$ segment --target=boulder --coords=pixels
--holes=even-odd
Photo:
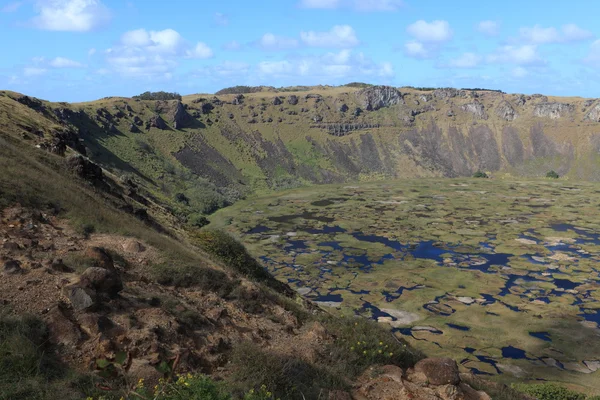
[[[123,250],[130,253],[140,253],[145,251],[146,249],[141,243],[133,239],[124,242],[122,245]]]
[[[349,109],[349,108],[346,104],[342,104],[339,109],[340,112],[344,113],[348,111]]]
[[[152,127],[163,130],[167,129],[167,126],[165,122],[161,116],[157,114],[154,115],[154,116],[150,118],[147,124],[148,127]]]
[[[462,111],[472,114],[476,119],[482,119],[487,121],[488,117],[483,104],[477,101],[474,102],[465,104],[461,106]]]
[[[111,256],[105,249],[98,247],[90,247],[85,250],[84,255],[89,259],[93,260],[93,266],[96,267],[106,269],[111,271],[115,271],[114,263]]]
[[[68,346],[73,346],[77,344],[82,337],[81,333],[77,326],[68,318],[65,312],[59,307],[54,307],[48,313],[46,317],[50,341],[54,344]]]
[[[202,113],[205,114],[209,114],[215,107],[210,103],[204,103],[201,107]]]
[[[140,133],[140,128],[139,130],[138,126],[133,123],[129,125],[129,132],[134,133]]]
[[[139,116],[135,116],[133,120],[136,125],[139,126],[143,125],[143,121]]]
[[[107,269],[95,267],[90,267],[81,274],[80,281],[80,286],[93,289],[97,293],[107,294],[110,297],[115,297],[123,288],[123,284],[120,277],[116,272],[107,270]]]
[[[358,99],[366,110],[371,111],[377,110],[384,107],[387,107],[398,104],[404,104],[403,96],[397,89],[387,86],[373,86],[361,90],[357,94]]]
[[[21,268],[21,264],[19,261],[15,260],[9,260],[4,263],[3,272],[3,274],[8,275],[14,275],[19,274],[23,272],[23,269]]]
[[[502,119],[506,121],[513,121],[519,117],[519,115],[508,101],[503,101],[496,107],[495,111],[496,115]]]
[[[297,105],[299,100],[297,95],[291,95],[287,97],[287,100],[288,104],[293,105]]]
[[[179,129],[187,127],[191,122],[193,118],[188,113],[184,105],[179,101],[177,101],[174,106],[172,111],[169,114],[170,119],[174,125],[175,129]]]
[[[278,97],[274,97],[272,101],[272,104],[275,106],[281,105],[284,102]]]
[[[80,155],[75,156],[71,157],[67,160],[67,166],[71,171],[75,173],[80,177],[89,181],[95,182],[103,180],[103,173],[102,168],[88,159]]]
[[[424,376],[429,385],[458,385],[460,382],[460,377],[458,367],[455,361],[449,358],[428,358],[419,361],[414,368],[415,372]]]
[[[96,294],[93,290],[89,288],[85,288],[77,284],[65,286],[63,290],[64,295],[67,297],[72,306],[74,310],[78,311],[82,311],[92,309],[96,304]]]

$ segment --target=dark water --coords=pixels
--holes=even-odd
[[[266,226],[262,225],[259,225],[247,231],[246,234],[255,234],[268,232],[272,230],[272,229]]]
[[[501,349],[503,358],[518,359],[527,359],[525,350],[520,349],[512,346],[508,346]]]
[[[464,326],[450,323],[446,323],[447,326],[453,329],[459,330],[462,331],[468,331],[471,329],[468,327]]]
[[[529,334],[533,337],[535,337],[544,341],[550,342],[552,341],[548,332],[529,332]]]

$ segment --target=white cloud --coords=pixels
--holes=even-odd
[[[403,6],[403,1],[399,0],[354,0],[354,8],[359,11],[395,11]]]
[[[225,14],[217,12],[217,13],[214,14],[214,20],[217,25],[223,26],[227,26],[229,23],[229,17]]]
[[[212,50],[209,46],[202,42],[198,42],[194,48],[186,51],[186,55],[188,58],[201,59],[206,59],[211,58],[215,55]]]
[[[83,32],[92,30],[106,23],[110,18],[110,13],[107,7],[99,0],[37,0],[35,4],[38,15],[33,18],[32,22],[34,26],[40,29],[54,31],[68,31]]]
[[[529,73],[525,68],[521,67],[516,67],[511,71],[511,75],[516,78],[522,78],[526,77]]]
[[[11,13],[15,12],[23,5],[23,1],[15,1],[10,3],[9,3],[4,6],[1,8],[0,9],[1,12],[7,13]]]
[[[498,35],[500,26],[498,22],[490,20],[486,20],[479,22],[476,26],[476,30],[481,33],[487,36],[494,36]]]
[[[300,6],[304,8],[325,9],[333,9],[337,8],[342,4],[341,0],[300,0]]]
[[[420,42],[442,42],[450,40],[453,35],[453,33],[448,22],[441,20],[436,20],[429,23],[423,20],[419,20],[407,27],[407,32]]]
[[[244,47],[240,43],[234,40],[226,43],[222,46],[222,49],[232,51],[238,51],[242,49]]]
[[[54,68],[80,68],[84,67],[84,65],[76,61],[62,57],[56,57],[49,62],[49,65]]]
[[[394,76],[394,70],[392,64],[387,62],[381,63],[377,63],[367,57],[362,53],[355,53],[346,49],[336,53],[328,53],[318,56],[306,56],[298,57],[277,61],[265,61],[258,64],[257,69],[258,75],[266,80],[270,78],[284,78],[297,79],[299,77],[328,80],[383,78],[389,79]]]
[[[455,68],[472,68],[476,67],[481,63],[482,59],[480,56],[474,53],[467,52],[456,58],[449,61],[448,66]]]
[[[353,28],[348,25],[337,25],[327,32],[317,32],[313,31],[305,32],[301,32],[300,37],[303,43],[311,47],[340,48],[348,48],[357,46],[360,43]]]
[[[416,58],[421,59],[430,58],[431,54],[430,52],[423,43],[416,41],[409,41],[404,44],[404,51],[406,55],[412,58]]]
[[[92,56],[96,54],[97,50],[94,48],[90,48],[88,51],[88,56]]]
[[[298,41],[297,39],[280,36],[277,36],[271,33],[267,33],[260,38],[256,43],[258,47],[264,50],[270,50],[274,51],[281,50],[285,50],[294,48],[298,46]]]
[[[45,74],[47,70],[43,68],[35,67],[25,67],[23,71],[23,75],[27,77],[37,76]]]
[[[532,27],[523,27],[519,29],[520,35],[519,41],[523,41],[533,44],[540,44],[563,43],[587,40],[595,36],[589,31],[585,30],[574,24],[568,24],[563,26],[562,26],[560,30],[553,27],[545,28],[539,25],[535,25]]]
[[[124,32],[118,45],[105,51],[107,64],[115,71],[124,76],[149,78],[153,77],[168,79],[171,72],[177,67],[179,58],[188,58],[205,59],[213,56],[213,50],[205,43],[197,42],[194,46],[185,40],[178,32],[172,29],[166,29],[159,31],[148,31],[143,29]]]
[[[584,63],[594,66],[600,66],[600,39],[595,41],[590,45],[590,49],[588,55],[583,59]]]
[[[500,47],[495,53],[488,55],[487,61],[491,63],[509,63],[520,65],[543,64],[544,62],[537,52],[537,45],[529,45],[516,46],[508,45]]]
[[[563,34],[566,41],[578,41],[590,39],[595,36],[589,31],[583,29],[574,24],[567,24],[562,27]]]
[[[299,6],[303,8],[316,9],[330,9],[349,8],[354,10],[363,12],[378,11],[395,11],[404,5],[403,0],[300,0]]]

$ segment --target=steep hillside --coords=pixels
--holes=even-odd
[[[78,148],[120,178],[132,180],[182,219],[202,224],[199,214],[212,212],[257,190],[290,188],[302,185],[398,177],[439,176],[467,176],[479,170],[519,176],[541,176],[554,169],[559,175],[578,179],[597,180],[599,137],[600,103],[593,99],[547,97],[542,95],[505,94],[497,91],[445,89],[430,90],[353,85],[341,87],[300,88],[296,91],[270,89],[248,94],[204,95],[185,96],[183,100],[157,101],[110,98],[79,104],[49,103],[10,92],[2,92],[0,99],[0,117],[12,129],[55,152],[66,146]]]

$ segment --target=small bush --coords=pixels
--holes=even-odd
[[[474,179],[475,178],[488,178],[488,176],[485,172],[481,171],[478,171],[473,174]]]
[[[585,395],[552,383],[545,383],[543,384],[534,384],[530,385],[524,384],[514,384],[513,388],[518,391],[534,397],[539,400],[585,400],[586,396]]]
[[[133,96],[133,99],[146,100],[181,100],[182,96],[180,94],[173,92],[166,92],[162,91],[156,92],[151,92],[147,91],[137,96]]]
[[[211,268],[190,264],[177,265],[167,262],[153,265],[151,269],[151,276],[159,283],[165,285],[172,285],[178,287],[198,287],[204,290],[210,291],[215,293],[222,297],[229,295],[239,284],[239,282],[231,280],[224,272]]]
[[[410,348],[406,342],[395,338],[391,332],[372,320],[360,317],[326,317],[322,321],[328,331],[336,337],[336,339],[329,350],[331,361],[334,367],[338,368],[351,377],[355,377],[361,373],[368,367],[375,364],[393,364],[403,368],[411,367],[424,356],[416,350]]]
[[[557,179],[560,177],[553,169],[546,174],[546,178]]]
[[[193,227],[197,228],[201,228],[209,224],[210,222],[204,215],[197,213],[193,213],[195,214],[190,214],[188,217],[188,224]]]
[[[270,274],[249,254],[244,246],[227,233],[217,230],[208,230],[197,233],[196,237],[198,244],[207,252],[238,272],[250,278],[260,281],[267,280],[271,278]]]
[[[258,390],[262,387],[271,390],[274,396],[283,399],[318,399],[324,388],[331,389],[344,387],[342,381],[321,368],[311,365],[300,359],[281,355],[264,351],[254,344],[250,343],[245,343],[236,347],[233,352],[232,359],[234,370],[232,380],[238,388],[238,392],[250,389]],[[261,399],[266,397],[257,397]]]

